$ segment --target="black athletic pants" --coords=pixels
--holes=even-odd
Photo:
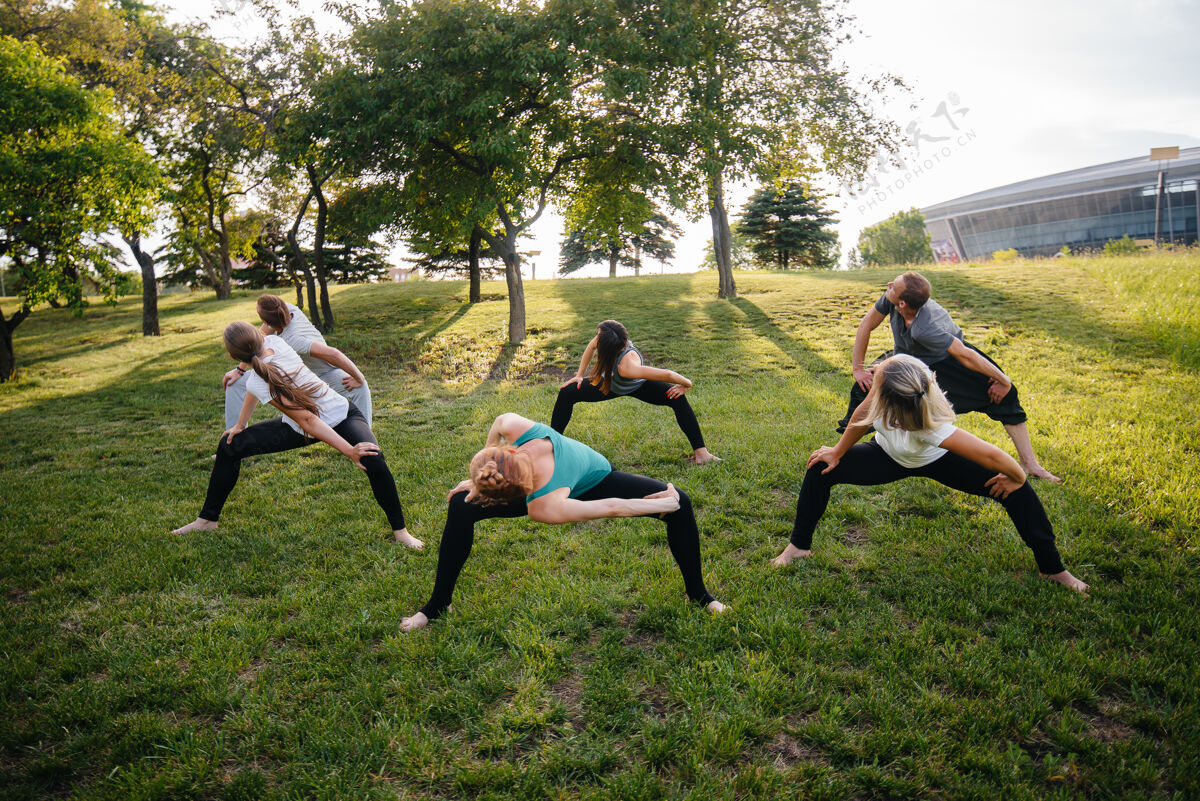
[[[991,497],[985,484],[995,473],[972,461],[953,453],[947,453],[931,464],[918,468],[906,468],[894,461],[876,441],[853,445],[834,469],[825,475],[820,474],[827,466],[820,462],[807,470],[800,492],[791,541],[798,549],[811,549],[812,535],[828,504],[831,489],[835,484],[876,485],[889,483],[912,476],[927,477],[953,489],[984,497]],[[1065,570],[1055,544],[1053,530],[1037,495],[1028,481],[1005,499],[996,499],[1005,509],[1022,539],[1033,551],[1039,569],[1043,574],[1052,575]]]
[[[226,500],[237,482],[242,459],[255,455],[280,452],[305,446],[318,441],[296,432],[281,418],[253,424],[234,437],[232,443],[227,442],[223,434],[218,446],[205,501],[199,517],[206,520],[217,521]],[[393,530],[405,529],[404,517],[394,481],[382,454],[362,457],[361,462],[366,470],[375,499],[386,515]],[[346,419],[332,428],[352,446],[362,442],[378,443],[363,414],[351,403]]]
[[[1027,416],[1020,403],[1016,386],[1012,385],[1008,394],[998,403],[993,403],[988,393],[990,379],[985,375],[968,368],[952,356],[948,356],[929,366],[957,415],[978,411],[1005,425],[1013,425],[1026,422]],[[846,415],[838,424],[838,431],[844,431],[855,410],[865,400],[866,394],[855,381],[851,386],[849,406]],[[992,359],[968,343],[964,344],[1000,369]],[[893,355],[895,351],[888,351],[875,360],[874,365]]]
[[[522,499],[486,506],[466,501],[466,490],[452,496],[448,503],[447,517],[440,545],[434,588],[429,601],[420,610],[431,620],[437,618],[450,604],[456,581],[472,549],[475,523],[486,519],[520,517],[527,514],[526,501]],[[668,544],[683,576],[686,593],[691,600],[705,604],[714,600],[703,584],[698,529],[690,499],[683,491],[679,491],[680,507],[662,518],[666,524]],[[641,498],[667,488],[665,483],[644,476],[613,471],[595,487],[580,496],[579,500],[587,501],[609,498]]]
[[[673,385],[667,382],[647,380],[629,395],[652,405],[669,406],[673,409],[678,425],[688,439],[693,450],[704,447],[704,440],[694,413],[685,394],[675,398],[667,398],[667,390]],[[623,396],[605,393],[585,379],[579,387],[571,384],[559,390],[551,419],[551,428],[562,434],[571,419],[574,404],[581,402],[600,402]]]

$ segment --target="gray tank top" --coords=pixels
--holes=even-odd
[[[622,377],[619,372],[619,366],[625,355],[632,351],[637,353],[644,363],[644,355],[630,342],[618,355],[614,364],[614,371],[610,383],[610,392],[615,395],[627,395],[635,391],[645,383],[646,379],[634,379]]]

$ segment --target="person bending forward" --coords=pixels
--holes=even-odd
[[[204,504],[196,521],[174,530],[175,534],[217,529],[219,516],[240,475],[241,460],[250,456],[284,451],[312,444],[319,439],[339,451],[367,473],[375,499],[387,517],[396,542],[420,550],[424,544],[407,531],[395,483],[371,429],[362,412],[310,372],[293,349],[280,336],[263,336],[259,330],[244,322],[229,323],[222,338],[231,358],[249,365],[252,372],[246,382],[247,392],[235,424],[221,434]],[[277,407],[285,416],[246,427],[247,422],[259,401]]]
[[[564,436],[549,427],[512,413],[497,416],[488,434],[486,446],[471,459],[470,476],[450,491],[433,592],[428,602],[417,613],[402,620],[400,630],[407,631],[422,627],[449,608],[457,578],[472,549],[475,523],[488,518],[525,516],[543,523],[569,523],[604,518],[658,515],[666,523],[668,544],[682,574],[687,597],[716,613],[726,609],[708,593],[702,578],[699,533],[689,497],[671,485],[646,477],[613,470],[606,458],[585,445]]]
[[[832,488],[836,484],[879,485],[914,476],[927,477],[959,491],[981,496],[990,496],[1002,504],[1024,542],[1033,552],[1040,572],[1047,578],[1082,593],[1089,587],[1065,569],[1055,544],[1053,529],[1037,496],[1017,462],[1004,451],[954,426],[954,412],[930,370],[920,359],[899,354],[883,361],[874,370],[874,381],[865,401],[856,410],[836,446],[819,448],[811,454],[799,497],[791,541],[773,562],[777,567],[811,555],[812,535],[827,506]],[[855,444],[873,426],[877,433],[871,442]]]

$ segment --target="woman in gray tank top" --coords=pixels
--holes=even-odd
[[[615,320],[605,320],[598,325],[597,334],[586,347],[578,370],[573,377],[561,385],[551,418],[551,428],[562,434],[571,419],[574,404],[579,402],[592,403],[628,395],[653,405],[671,407],[675,414],[678,425],[688,439],[694,453],[687,460],[697,464],[721,460],[706,448],[696,417],[684,394],[693,386],[689,379],[674,371],[647,366],[640,351],[633,345],[624,326]]]

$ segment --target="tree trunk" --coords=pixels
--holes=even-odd
[[[129,235],[124,235],[123,238],[138,263],[141,270],[143,289],[142,332],[144,336],[159,336],[160,332],[157,299],[157,288],[153,257],[140,248],[140,233],[135,232]]]
[[[719,277],[719,286],[718,297],[724,299],[735,299],[737,294],[732,271],[731,258],[731,236],[727,213],[724,204],[722,175],[718,174],[711,180],[710,193],[710,215],[713,232],[714,255]]]
[[[321,189],[321,183],[313,166],[310,163],[307,167],[311,187],[317,202],[317,215],[313,251],[313,264],[320,290],[319,300],[324,322],[323,332],[328,333],[334,330],[334,320],[328,295],[326,273],[324,263],[324,244],[328,213],[327,201]]]
[[[477,303],[481,301],[481,280],[479,260],[480,247],[483,233],[479,226],[475,226],[472,231],[468,251],[468,263],[470,287],[469,292],[469,303]]]
[[[610,245],[609,252],[609,277],[614,279],[617,275],[618,248]]]
[[[219,246],[220,273],[219,277],[220,281],[216,288],[217,299],[231,299],[231,283],[232,261],[229,251],[229,239],[224,220],[222,216],[221,223],[221,228],[218,240]]]
[[[316,289],[313,276],[298,242],[297,232],[295,227],[287,233],[289,257],[294,269],[303,275],[307,290],[308,304],[307,309],[302,301],[296,305],[307,313],[311,322],[319,331],[323,329],[319,306],[315,303],[316,295]],[[301,293],[298,285],[297,290],[298,299]]]
[[[23,309],[18,311],[9,319],[5,319],[2,310],[0,310],[0,384],[14,377],[15,373],[15,358],[12,339],[13,331],[28,314],[28,310]]]
[[[526,335],[524,291],[520,267],[520,257],[516,250],[515,233],[505,238],[505,250],[504,257],[506,277],[509,299],[509,333],[508,342],[516,344],[522,342]]]
[[[635,245],[634,262],[634,269],[635,277],[640,277],[641,261],[641,248],[639,244]]]

